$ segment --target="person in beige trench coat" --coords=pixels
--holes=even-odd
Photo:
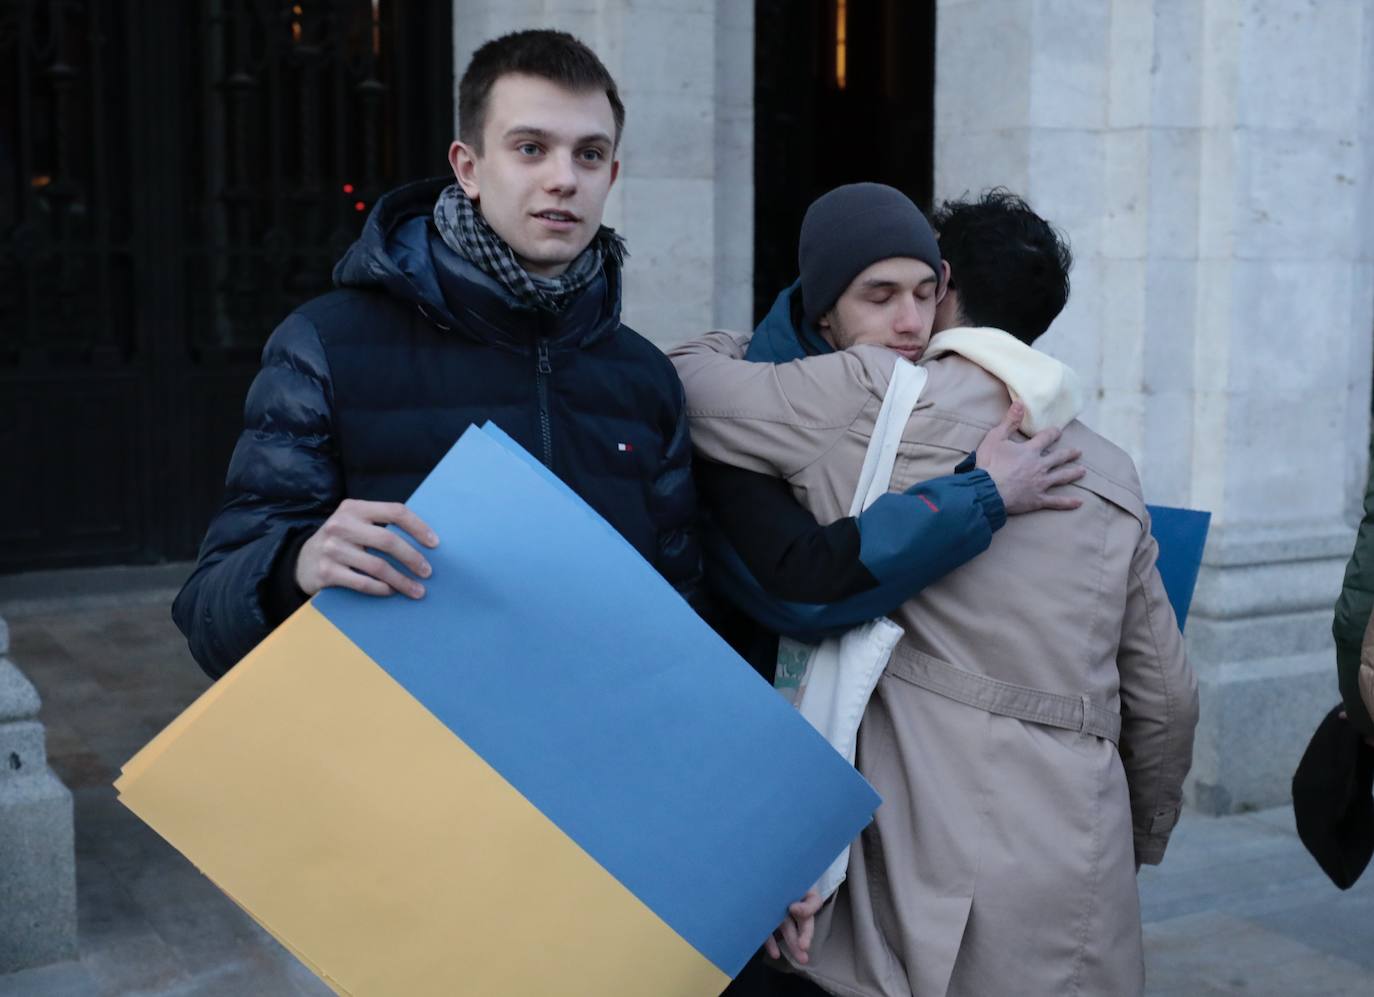
[[[1069,513],[1033,513],[1010,520],[986,552],[908,601],[893,615],[905,632],[863,716],[856,763],[884,797],[874,821],[852,848],[847,880],[818,916],[810,962],[800,970],[831,993],[856,996],[1134,994],[1144,989],[1136,869],[1160,861],[1178,814],[1197,716],[1196,684],[1154,562],[1157,552],[1135,469],[1127,455],[1074,419],[1079,407],[1074,373],[1028,345],[1053,319],[1067,294],[1067,257],[1048,226],[1006,253],[974,237],[963,241],[997,257],[1005,285],[1016,288],[1018,274],[1052,285],[1058,265],[1064,294],[1047,311],[1041,291],[985,307],[974,261],[951,260],[956,291],[940,303],[941,278],[917,258],[864,255],[864,238],[846,238],[839,297],[808,300],[807,247],[816,252],[815,205],[803,225],[802,313],[837,351],[779,365],[745,362],[749,337],[714,332],[671,353],[686,390],[695,447],[708,458],[785,478],[822,523],[845,515],[894,365],[921,357],[929,379],[905,431],[890,486],[893,492],[955,469],[1018,397],[1027,409],[1026,430],[1062,424],[1062,444],[1080,449],[1086,475],[1071,488],[1083,504]],[[849,233],[880,230],[874,242],[890,247],[891,222],[885,214],[848,227]],[[955,211],[940,229],[943,248],[962,224]],[[937,302],[945,330],[931,340]],[[1025,226],[1029,211],[1017,201],[1014,222]],[[1004,329],[966,327],[994,320]]]

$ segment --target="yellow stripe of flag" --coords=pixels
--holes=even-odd
[[[640,995],[647,980],[673,980],[654,989],[660,997],[717,995],[730,980],[583,851],[308,603],[205,695],[215,709],[192,708],[195,723],[178,723],[130,762],[118,784],[122,801],[185,854],[287,946],[329,970],[332,984],[353,997],[446,995]],[[174,731],[176,751],[165,750]]]

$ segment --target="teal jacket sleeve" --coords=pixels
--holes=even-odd
[[[766,628],[795,639],[813,641],[839,633],[858,624],[889,613],[925,587],[988,548],[993,532],[1005,523],[1005,509],[990,476],[980,469],[927,481],[903,492],[883,495],[857,518],[860,536],[859,559],[876,582],[871,588],[830,603],[809,603],[782,599],[770,594],[753,576],[736,547],[750,542],[748,537],[729,537],[711,523],[703,532],[707,575],[714,589]]]

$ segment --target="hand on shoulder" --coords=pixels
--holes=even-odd
[[[1011,406],[1001,422],[987,433],[976,452],[976,466],[987,471],[997,488],[1009,516],[1043,509],[1070,510],[1078,508],[1083,501],[1063,492],[1063,487],[1082,478],[1087,470],[1074,463],[1082,457],[1081,451],[1071,448],[1055,449],[1061,435],[1058,429],[1046,429],[1022,443],[1010,438],[1018,429],[1025,413],[1024,405],[1018,401]]]

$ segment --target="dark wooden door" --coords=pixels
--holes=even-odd
[[[806,207],[819,195],[839,184],[863,181],[885,182],[907,193],[922,208],[929,207],[933,182],[933,137],[935,0],[756,0],[755,117],[755,319],[762,317],[778,292],[797,278],[797,236]]]
[[[329,287],[331,266],[356,236],[375,196],[400,181],[444,172],[453,119],[451,5],[445,0],[196,0],[91,0],[0,0],[0,571],[190,557],[221,498],[225,467],[239,431],[244,397],[266,336],[294,305]]]

